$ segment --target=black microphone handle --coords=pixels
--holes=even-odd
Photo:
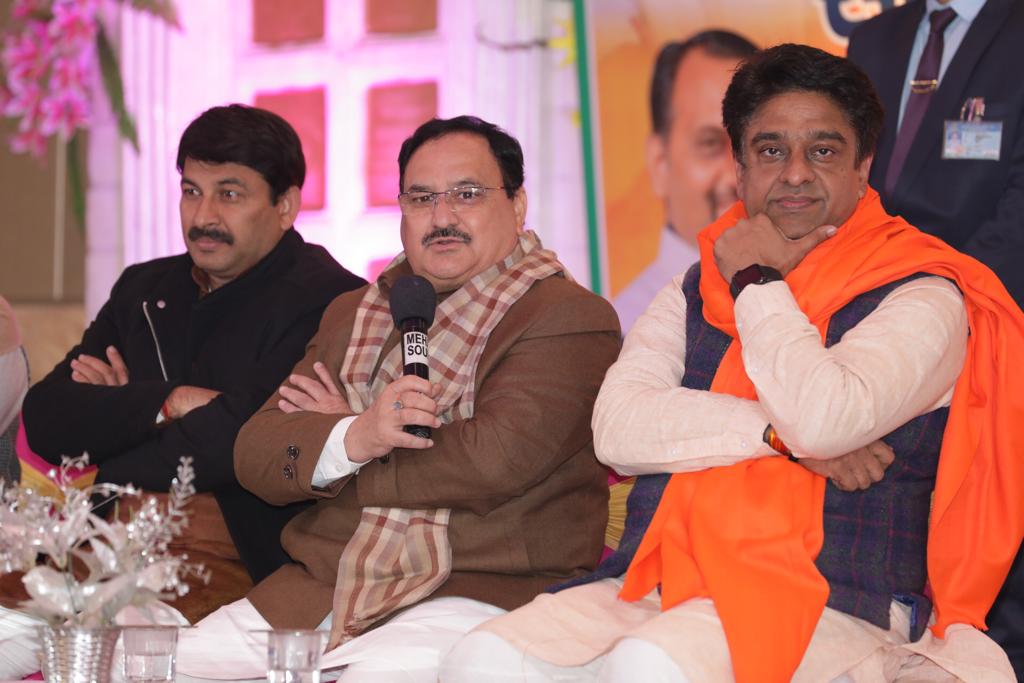
[[[426,321],[420,318],[411,318],[403,321],[401,328],[401,339],[403,358],[403,375],[414,375],[429,381],[429,367],[427,363],[427,326]],[[419,425],[405,425],[404,431],[415,436],[430,439],[432,433],[430,427]]]

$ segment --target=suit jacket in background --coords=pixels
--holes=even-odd
[[[868,73],[885,107],[884,130],[870,174],[870,184],[880,192],[886,210],[982,261],[996,272],[1018,304],[1024,303],[1024,209],[1024,6],[1023,0],[988,0],[972,23],[933,96],[891,196],[885,193],[884,181],[896,139],[900,102],[915,34],[926,10],[924,0],[916,0],[885,12],[857,27],[849,42],[848,57]],[[944,120],[958,120],[964,101],[976,97],[985,98],[984,121],[1002,121],[1002,140],[999,160],[942,159]]]
[[[615,312],[604,299],[555,275],[535,283],[508,311],[488,338],[477,368],[474,417],[456,420],[433,430],[433,447],[424,450],[396,449],[385,459],[377,459],[325,489],[311,488],[312,474],[329,434],[342,416],[310,412],[282,413],[275,394],[243,428],[236,443],[235,460],[241,484],[273,504],[316,499],[316,504],[291,521],[282,535],[283,545],[296,564],[286,565],[255,587],[247,597],[273,627],[316,627],[331,610],[340,554],[357,527],[363,506],[452,509],[448,532],[453,555],[451,576],[432,596],[464,596],[510,609],[526,603],[549,585],[593,569],[600,556],[607,516],[607,473],[594,457],[590,424],[592,407],[604,374],[618,353],[620,332]],[[314,377],[313,362],[322,360],[333,377],[338,377],[364,289],[344,294],[327,309],[318,332],[294,373]],[[398,343],[394,330],[384,344],[385,353]]]
[[[188,253],[129,266],[114,286],[110,296],[84,334],[81,342],[42,380],[27,393],[23,411],[27,437],[33,450],[52,463],[59,464],[61,456],[89,452],[91,462],[99,465],[98,482],[133,483],[148,490],[167,491],[182,455],[193,456],[197,490],[214,492],[241,557],[254,581],[260,579],[288,560],[279,544],[279,531],[302,507],[279,508],[266,504],[237,485],[231,451],[239,428],[277,387],[302,354],[327,304],[338,294],[364,284],[364,280],[343,269],[321,246],[305,243],[296,230],[289,230],[267,256],[243,275],[200,298]],[[84,385],[71,379],[70,361],[82,353],[106,360],[105,349],[112,344],[119,350],[129,370],[129,383],[119,387]],[[166,397],[178,385],[193,385],[223,392],[216,399],[176,420],[158,425],[154,422]],[[168,377],[161,372],[161,357]]]

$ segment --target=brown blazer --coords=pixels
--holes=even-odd
[[[340,553],[359,523],[361,507],[452,508],[449,535],[453,556],[453,573],[434,595],[465,596],[510,609],[526,603],[547,586],[593,569],[600,557],[607,514],[607,474],[594,458],[590,422],[593,403],[607,368],[617,357],[620,335],[616,313],[604,299],[558,276],[538,282],[510,309],[491,334],[477,367],[475,417],[447,424],[433,431],[434,446],[426,450],[395,449],[385,461],[375,460],[323,491],[311,488],[314,467],[338,416],[307,412],[285,414],[278,409],[276,392],[242,429],[235,444],[235,467],[241,484],[273,505],[315,498],[316,504],[293,519],[282,533],[282,545],[296,563],[282,567],[251,590],[249,600],[274,627],[316,627],[330,611]],[[364,288],[341,295],[326,309],[320,328],[294,372],[313,377],[312,364],[319,360],[338,376]],[[393,348],[399,335],[393,331],[384,347]]]

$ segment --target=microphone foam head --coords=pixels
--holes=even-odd
[[[403,277],[397,280],[390,290],[389,303],[392,316],[396,327],[401,327],[402,323],[412,318],[424,319],[428,328],[433,324],[437,302],[437,295],[431,283],[421,276],[412,275]]]

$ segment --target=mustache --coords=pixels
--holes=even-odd
[[[230,246],[234,244],[234,237],[229,233],[213,228],[194,226],[189,229],[186,237],[191,241],[196,241],[202,238],[206,238],[222,242]]]
[[[431,242],[442,239],[457,239],[465,243],[469,243],[472,238],[469,234],[450,226],[437,228],[426,235],[421,241],[422,246],[426,246]]]

